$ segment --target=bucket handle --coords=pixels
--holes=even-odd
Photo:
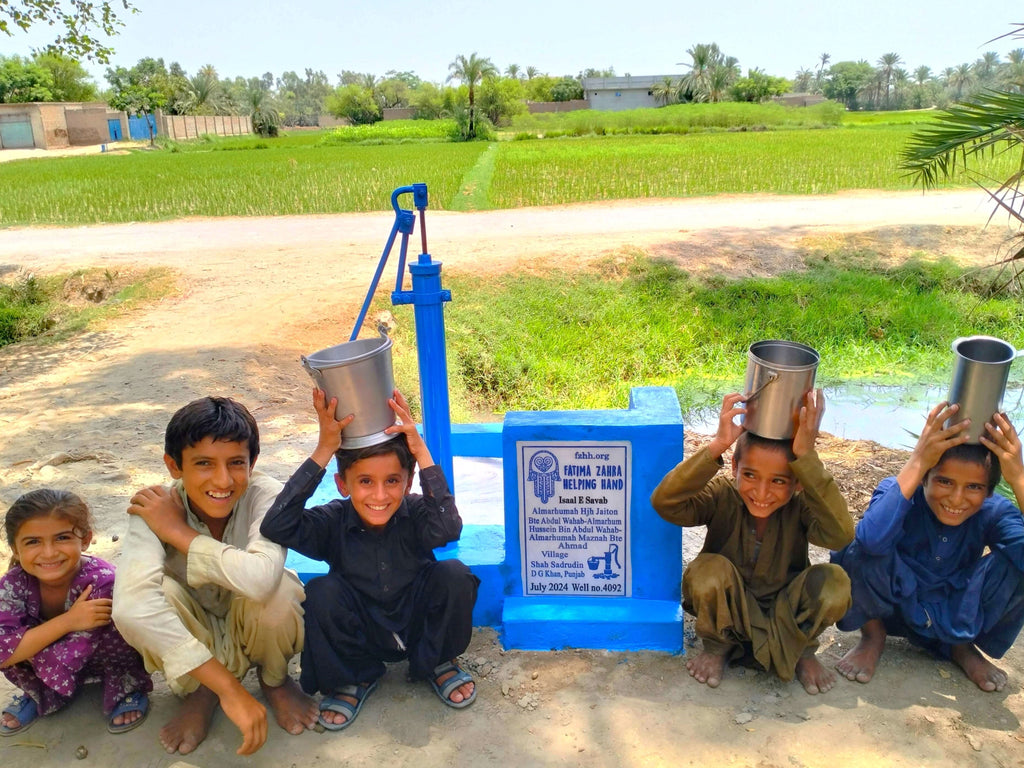
[[[765,388],[774,382],[779,378],[780,374],[776,371],[769,369],[767,380],[759,387],[748,395],[744,396],[744,401],[748,403],[758,397]]]
[[[310,365],[306,356],[300,354],[301,363],[303,367],[309,374],[312,377],[318,388],[324,390],[322,374],[320,370],[315,368]]]

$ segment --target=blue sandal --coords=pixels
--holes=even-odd
[[[368,685],[348,685],[337,690],[334,695],[324,697],[321,701],[319,707],[321,713],[329,711],[345,715],[347,719],[341,724],[325,721],[322,716],[318,717],[319,724],[328,730],[335,731],[343,730],[354,722],[366,700],[377,687],[378,680]],[[353,704],[341,698],[344,695],[355,699],[357,703]]]
[[[35,701],[26,694],[21,694],[14,697],[8,706],[2,710],[3,714],[8,714],[18,719],[19,725],[15,727],[10,727],[6,725],[0,725],[0,736],[6,737],[12,736],[25,730],[35,723],[38,718],[38,709]]]
[[[435,668],[429,681],[437,696],[448,706],[459,709],[467,707],[475,701],[477,692],[477,687],[472,676],[452,662],[445,662]],[[474,683],[474,688],[472,694],[461,702],[453,702],[449,696],[459,687],[467,683]],[[449,672],[455,673],[441,684],[436,683],[437,678]]]
[[[109,733],[118,734],[130,731],[140,726],[145,720],[148,714],[149,702],[147,694],[139,692],[127,695],[116,705],[109,716],[107,729]],[[141,712],[141,716],[131,722],[118,725],[114,724],[114,718],[133,711]]]

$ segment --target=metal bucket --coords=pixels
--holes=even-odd
[[[395,435],[384,433],[384,429],[393,425],[396,420],[395,414],[388,404],[388,400],[393,397],[394,386],[391,347],[392,340],[383,334],[379,339],[362,339],[339,344],[301,358],[302,364],[319,388],[325,392],[328,399],[337,398],[335,415],[339,420],[351,413],[356,417],[343,431],[341,449],[361,448],[391,440]]]
[[[767,340],[752,344],[749,349],[745,385],[745,402],[747,411],[742,422],[749,432],[770,439],[789,439],[793,437],[799,412],[807,392],[813,389],[820,356],[813,348],[799,343],[781,340]]]
[[[948,398],[949,404],[959,404],[960,408],[956,415],[947,421],[946,426],[951,426],[969,418],[971,423],[967,433],[969,443],[980,443],[980,437],[985,434],[985,426],[999,409],[1008,379],[1011,364],[1016,357],[1024,353],[1016,351],[1012,345],[998,338],[986,336],[959,337],[951,345],[954,356],[954,370]]]

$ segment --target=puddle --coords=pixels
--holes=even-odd
[[[948,395],[948,383],[941,385],[883,385],[855,382],[849,382],[841,385],[823,387],[826,398],[826,409],[821,430],[845,439],[872,440],[891,448],[912,449],[929,410]],[[1024,385],[1010,385],[1003,399],[1003,408],[1018,428],[1024,427]],[[686,427],[700,433],[712,434],[717,430],[717,408],[691,412],[683,418]]]

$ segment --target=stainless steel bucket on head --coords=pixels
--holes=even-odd
[[[351,413],[356,417],[343,431],[341,447],[345,449],[362,448],[391,440],[395,435],[385,433],[384,429],[394,424],[397,418],[387,402],[393,395],[394,388],[391,339],[382,334],[380,338],[355,340],[336,345],[302,357],[302,364],[319,388],[325,392],[328,398],[338,398],[335,414],[339,420]]]
[[[951,347],[954,354],[954,370],[947,400],[951,404],[959,404],[959,410],[945,425],[951,426],[969,418],[972,423],[967,431],[969,443],[980,444],[980,437],[985,434],[985,426],[999,409],[1005,390],[1012,361],[1024,352],[1017,352],[1009,342],[990,336],[960,337],[953,341]]]
[[[793,437],[798,414],[807,392],[813,388],[820,356],[813,348],[796,342],[781,340],[767,340],[753,343],[749,349],[745,385],[747,412],[743,418],[743,423],[748,432],[770,439],[789,439]]]

